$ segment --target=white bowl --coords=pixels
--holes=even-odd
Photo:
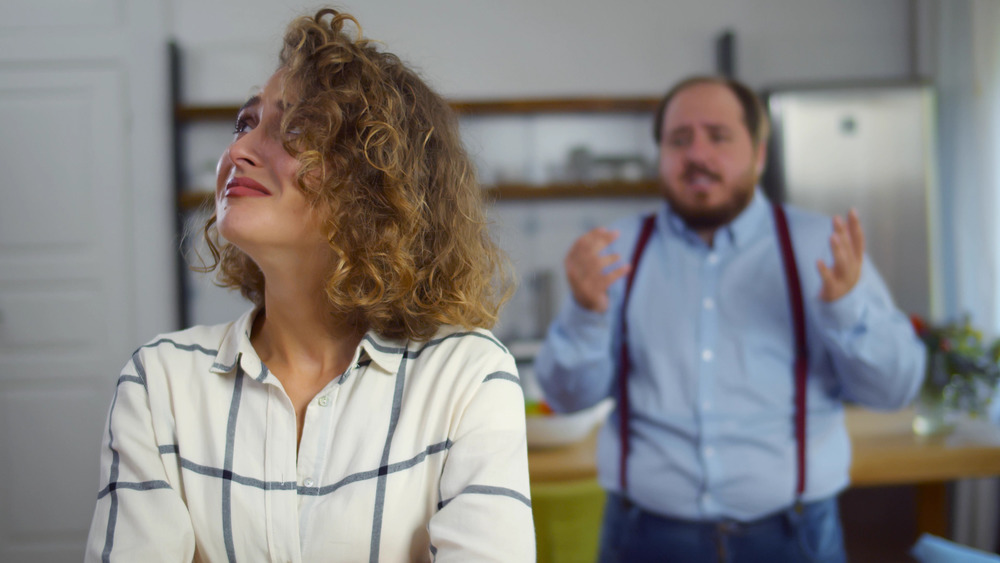
[[[541,448],[562,446],[581,441],[589,435],[593,429],[602,423],[613,408],[613,400],[605,399],[592,407],[569,414],[531,415],[526,418],[528,447]]]

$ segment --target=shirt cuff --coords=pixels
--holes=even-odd
[[[863,323],[866,306],[863,293],[861,279],[847,294],[832,302],[820,301],[820,310],[825,322],[837,331],[843,332],[851,330]]]
[[[585,308],[580,305],[571,297],[569,307],[564,307],[560,314],[560,321],[564,326],[573,331],[588,334],[594,331],[600,331],[602,334],[608,330],[610,319],[610,315],[609,311],[601,312],[596,312]]]

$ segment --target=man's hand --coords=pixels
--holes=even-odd
[[[575,299],[580,306],[595,312],[605,312],[609,306],[608,287],[615,281],[627,274],[630,268],[630,264],[625,264],[606,273],[603,271],[609,266],[619,261],[620,257],[616,254],[601,255],[601,252],[618,237],[618,233],[604,228],[597,228],[578,238],[567,254],[564,263],[568,281]]]
[[[864,235],[856,210],[852,208],[848,213],[846,222],[839,215],[833,218],[833,233],[830,238],[830,243],[833,259],[833,265],[828,267],[822,260],[817,261],[817,267],[823,283],[820,293],[820,298],[827,302],[833,302],[848,293],[854,286],[860,278],[865,246]]]

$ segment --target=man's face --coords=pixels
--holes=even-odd
[[[764,162],[764,146],[755,147],[743,119],[743,110],[736,96],[724,84],[698,83],[684,89],[675,95],[664,113],[659,164],[660,180],[665,197],[675,212],[695,231],[713,231],[734,219],[751,201],[756,183]]]

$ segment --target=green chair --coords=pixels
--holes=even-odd
[[[605,498],[605,493],[595,480],[590,480],[537,484],[531,486],[532,504],[536,533],[537,563],[593,563],[597,559],[600,530]]]

